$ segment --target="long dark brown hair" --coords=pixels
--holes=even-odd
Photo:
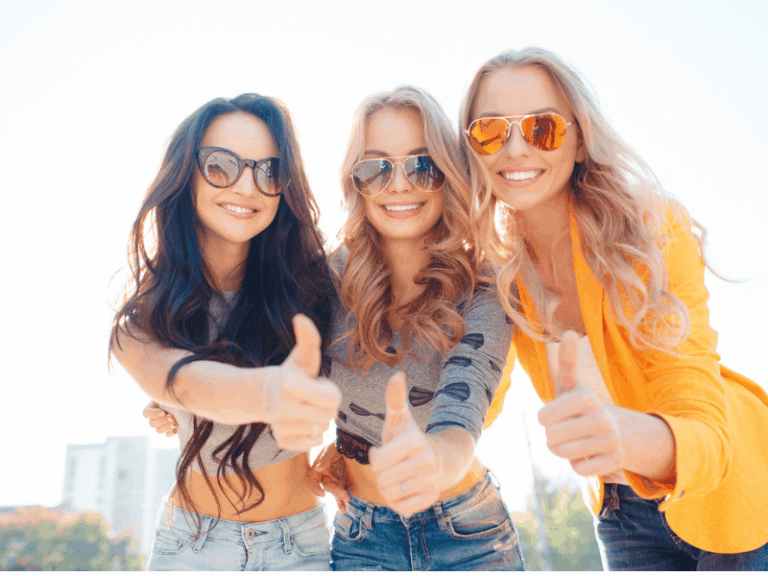
[[[165,390],[174,396],[174,381],[180,367],[199,360],[214,360],[248,368],[281,364],[295,344],[292,317],[303,312],[315,322],[325,344],[330,336],[330,314],[333,288],[323,248],[323,239],[317,228],[318,208],[306,178],[292,122],[287,110],[279,100],[254,94],[244,94],[232,99],[219,98],[207,103],[183,121],[171,138],[159,172],[147,193],[131,231],[128,248],[131,277],[122,294],[122,302],[114,318],[111,339],[119,347],[119,331],[149,339],[164,346],[192,351],[191,355],[176,363],[167,374]],[[198,237],[200,224],[194,204],[195,155],[207,127],[219,116],[243,111],[264,121],[279,149],[279,178],[282,194],[276,216],[267,228],[251,240],[242,281],[228,317],[216,334],[209,334],[209,306],[216,293],[209,280]],[[223,471],[230,465],[244,489],[235,491],[245,512],[264,502],[264,490],[248,464],[249,453],[268,425],[256,423],[239,426],[230,438],[215,449],[214,456],[219,464],[216,477],[220,487],[223,481],[235,490]],[[199,515],[186,486],[187,473],[195,460],[202,466],[201,450],[214,429],[212,421],[194,416],[192,437],[183,449],[176,470],[177,485],[185,502],[190,503],[199,530]],[[255,504],[243,507],[254,488],[260,494]],[[218,517],[222,507],[217,498]],[[209,488],[214,489],[206,475]]]

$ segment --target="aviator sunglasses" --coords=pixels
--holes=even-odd
[[[552,151],[560,147],[565,140],[567,127],[578,121],[568,122],[561,116],[555,113],[542,113],[520,116],[494,117],[484,117],[473,121],[465,131],[474,150],[483,155],[490,155],[498,152],[511,135],[512,125],[518,125],[526,141],[535,147],[543,151]]]
[[[387,158],[365,159],[356,163],[352,170],[351,177],[355,187],[360,194],[371,197],[380,194],[391,182],[397,165],[401,165],[408,180],[415,187],[428,192],[438,192],[444,184],[445,176],[440,170],[430,155],[411,155],[398,162],[394,162]]]
[[[197,150],[197,160],[200,171],[207,182],[211,185],[218,188],[225,188],[233,185],[240,177],[245,167],[252,168],[254,182],[259,191],[266,196],[273,197],[282,194],[278,179],[279,159],[271,157],[257,161],[250,159],[242,159],[236,154],[228,149],[216,147],[204,147]]]

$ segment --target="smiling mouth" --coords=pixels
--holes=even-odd
[[[232,204],[220,204],[220,206],[226,210],[236,213],[241,214],[248,214],[257,212],[258,210]]]
[[[403,211],[414,210],[424,205],[424,203],[416,203],[418,204],[404,205],[383,205],[383,208],[387,211]]]
[[[533,179],[539,175],[543,173],[543,170],[531,170],[529,171],[499,172],[500,176],[509,181],[520,182]]]

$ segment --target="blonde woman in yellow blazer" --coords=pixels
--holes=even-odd
[[[569,460],[574,470],[585,479],[585,499],[593,512],[604,565],[611,570],[768,570],[768,396],[759,385],[719,364],[715,332],[710,328],[699,227],[680,204],[668,199],[647,164],[623,142],[601,115],[593,95],[579,75],[558,56],[539,47],[501,53],[483,65],[475,76],[464,100],[460,122],[478,207],[474,220],[480,244],[498,266],[499,294],[516,327],[510,358],[518,357],[545,405],[539,414],[552,452]],[[510,362],[485,424],[498,416],[509,381]]]

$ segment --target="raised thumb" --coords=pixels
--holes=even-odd
[[[314,378],[318,376],[321,363],[321,354],[320,350],[321,342],[321,338],[319,333],[313,322],[307,317],[301,314],[297,314],[293,319],[293,324],[296,344],[288,357],[302,370],[306,376]]]
[[[382,443],[385,444],[394,439],[403,423],[413,419],[407,404],[407,395],[405,374],[402,372],[398,372],[389,379],[385,397],[387,409],[385,416],[384,425],[382,432]]]
[[[578,335],[573,331],[568,330],[564,333],[561,339],[558,358],[559,368],[556,389],[558,394],[572,389],[577,386]]]

